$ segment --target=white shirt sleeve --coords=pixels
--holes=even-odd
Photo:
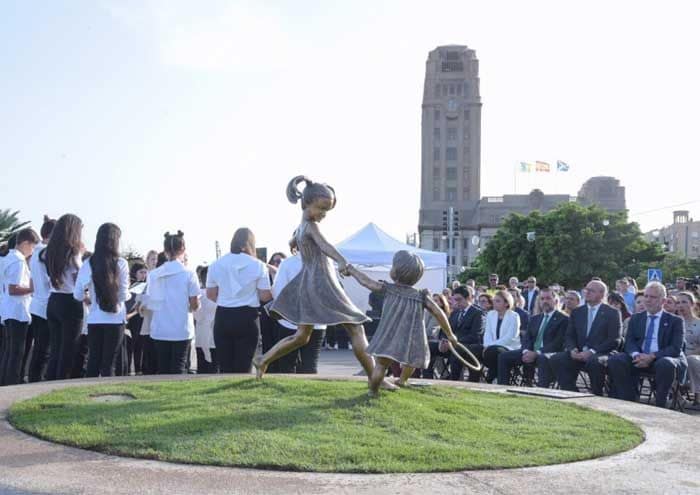
[[[85,289],[89,286],[91,277],[91,271],[89,263],[84,263],[79,269],[74,288],[73,295],[74,299],[78,301],[84,301],[85,297]]]
[[[206,288],[215,288],[219,286],[217,279],[217,274],[219,263],[214,263],[210,265],[208,271],[207,270]]]
[[[119,267],[119,285],[118,302],[126,302],[131,298],[131,294],[129,290],[129,286],[130,278],[128,262],[124,259],[120,258],[118,263]]]
[[[5,272],[5,282],[7,286],[12,285],[20,286],[22,278],[23,271],[22,262],[17,261],[12,263]]]
[[[189,297],[194,297],[200,295],[200,289],[199,282],[197,276],[194,272],[190,272],[190,276],[188,282],[188,293]]]
[[[259,264],[262,268],[262,272],[258,280],[257,287],[258,290],[270,290],[271,288],[269,276],[269,272],[267,266],[263,263]]]
[[[285,287],[289,281],[288,278],[289,270],[285,268],[285,264],[286,263],[282,262],[272,285],[272,292],[273,298],[277,298],[277,297],[281,291],[281,289]]]

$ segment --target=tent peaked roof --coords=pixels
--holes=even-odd
[[[387,234],[374,223],[370,223],[336,246],[346,259],[351,263],[371,266],[376,265],[391,265],[394,253],[400,250],[406,250],[417,254],[423,261],[427,267],[445,267],[447,262],[445,253],[429,251],[405,244]]]

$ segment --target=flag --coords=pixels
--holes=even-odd
[[[569,166],[568,164],[562,161],[558,160],[557,163],[557,171],[560,172],[568,172],[570,167]]]
[[[533,167],[531,163],[524,162],[520,162],[521,167],[520,170],[521,172],[528,173],[532,171],[533,169]]]
[[[550,172],[550,164],[545,162],[540,161],[536,161],[535,168],[536,172]]]

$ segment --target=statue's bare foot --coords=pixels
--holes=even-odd
[[[403,381],[399,378],[398,378],[394,380],[393,384],[396,386],[401,388],[410,386],[408,382],[407,381]]]
[[[267,367],[267,365],[263,365],[262,356],[256,356],[252,361],[252,363],[256,370],[256,378],[258,379],[262,379],[266,371]]]
[[[396,386],[386,379],[384,379],[381,384],[380,387],[381,389],[389,391],[396,391],[400,388]]]
[[[368,397],[371,398],[378,398],[379,396],[379,392],[380,391],[376,390],[369,389],[368,393]]]

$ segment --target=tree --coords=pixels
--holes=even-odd
[[[500,274],[504,277],[516,276],[522,279],[534,274],[544,284],[558,283],[568,287],[581,287],[595,275],[610,282],[624,275],[638,277],[646,264],[660,261],[665,257],[661,247],[644,239],[637,223],[628,222],[626,212],[611,213],[596,206],[584,207],[574,203],[566,203],[544,214],[538,211],[533,212],[527,216],[512,214],[504,222],[477,260],[477,266]]]
[[[684,258],[676,254],[668,254],[664,259],[659,262],[645,263],[642,267],[642,272],[638,281],[642,287],[647,283],[647,274],[646,270],[649,268],[658,268],[662,270],[663,280],[664,283],[674,283],[676,279],[680,277],[685,278],[692,278],[700,275],[700,259],[692,259]]]
[[[12,211],[9,209],[0,210],[0,242],[6,242],[11,236],[13,234],[20,230],[29,224],[31,222],[22,222],[18,219],[19,211],[10,212]]]

